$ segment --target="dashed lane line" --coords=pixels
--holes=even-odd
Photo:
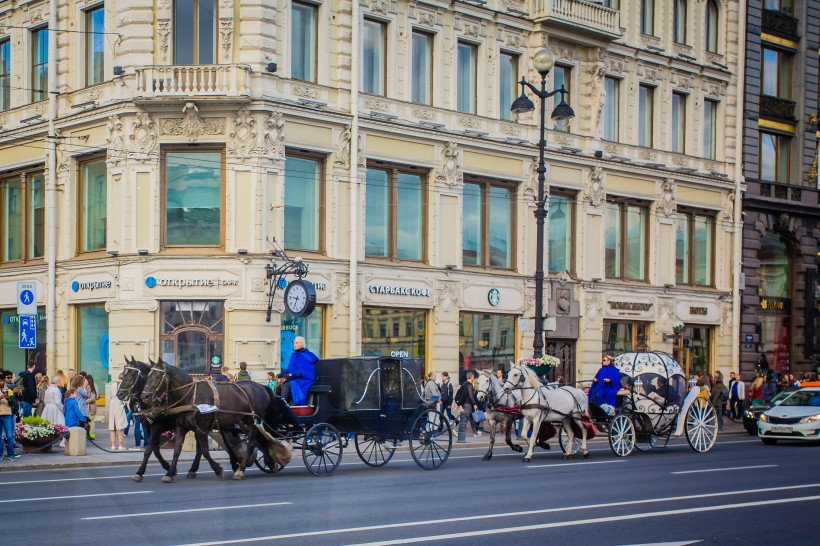
[[[698,474],[708,472],[716,472],[731,471],[768,468],[774,468],[779,466],[775,464],[769,464],[767,465],[760,465],[737,467],[714,468],[710,469],[703,469],[683,471],[674,471],[670,473],[674,475],[691,474]]]
[[[100,493],[77,495],[65,496],[44,497],[30,498],[6,499],[0,500],[0,503],[7,503],[30,502],[42,501],[63,500],[85,498],[95,498],[113,496],[117,496],[143,494],[149,494],[154,492],[152,491],[135,491],[131,492]]]
[[[294,503],[288,502],[277,502],[273,503],[268,503],[241,505],[211,507],[207,507],[192,509],[185,509],[166,511],[162,511],[142,513],[135,513],[79,518],[84,521],[117,519],[126,518],[167,515],[197,512],[206,512],[210,513],[219,510],[227,510],[242,509],[277,506],[290,505]]]
[[[116,479],[131,478],[132,475],[128,475],[124,476],[102,476],[92,477],[70,478],[65,478],[41,480],[29,480],[9,482],[0,482],[0,486],[7,485],[12,485],[44,483],[66,482],[77,481],[103,480],[112,479]],[[145,474],[144,477],[164,476],[164,473],[158,473],[156,474]]]

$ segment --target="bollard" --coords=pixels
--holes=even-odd
[[[69,427],[70,436],[65,443],[64,454],[68,456],[86,456],[86,430],[82,427]]]
[[[196,442],[195,437],[193,432],[188,432],[185,437],[183,442],[182,451],[189,452],[196,452]]]
[[[460,411],[459,414],[458,430],[457,443],[467,443],[466,437],[467,419],[466,413],[464,411]]]

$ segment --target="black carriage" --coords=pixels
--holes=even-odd
[[[354,357],[320,360],[315,363],[316,381],[308,392],[307,406],[290,406],[290,419],[277,430],[279,439],[292,442],[294,449],[300,449],[305,466],[313,474],[318,476],[329,475],[340,465],[343,450],[353,441],[357,454],[364,463],[373,467],[383,466],[391,459],[399,443],[407,441],[414,461],[425,470],[435,469],[444,464],[449,456],[452,446],[452,430],[448,421],[440,412],[426,407],[419,386],[419,381],[423,374],[423,364],[420,360],[385,357]],[[263,457],[257,456],[257,466],[269,472]]]
[[[609,411],[593,403],[589,405],[590,418],[598,430],[608,435],[611,449],[618,456],[625,457],[637,449],[665,447],[673,435],[684,434],[688,443],[694,451],[702,453],[710,451],[717,439],[717,414],[709,399],[686,391],[686,378],[680,365],[667,353],[652,351],[648,352],[626,353],[614,357],[613,365],[620,371],[621,386],[617,398],[617,406]],[[566,438],[562,430],[558,440],[564,449]]]

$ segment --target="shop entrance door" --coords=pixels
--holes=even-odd
[[[568,385],[574,386],[576,381],[576,365],[575,340],[565,339],[547,339],[544,352],[548,355],[556,357],[560,360],[560,364],[550,373],[549,381],[555,381],[558,374],[564,374],[564,382]]]
[[[223,349],[224,340],[223,301],[165,301],[161,303],[162,315],[161,340],[161,355],[164,361],[178,367],[191,374],[205,374],[222,366],[224,354]]]

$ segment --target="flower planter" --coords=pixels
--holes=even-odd
[[[42,450],[43,447],[59,439],[58,433],[50,436],[41,437],[33,439],[29,439],[22,437],[17,437],[17,441],[23,446],[24,453],[50,453],[53,446],[50,445]]]

